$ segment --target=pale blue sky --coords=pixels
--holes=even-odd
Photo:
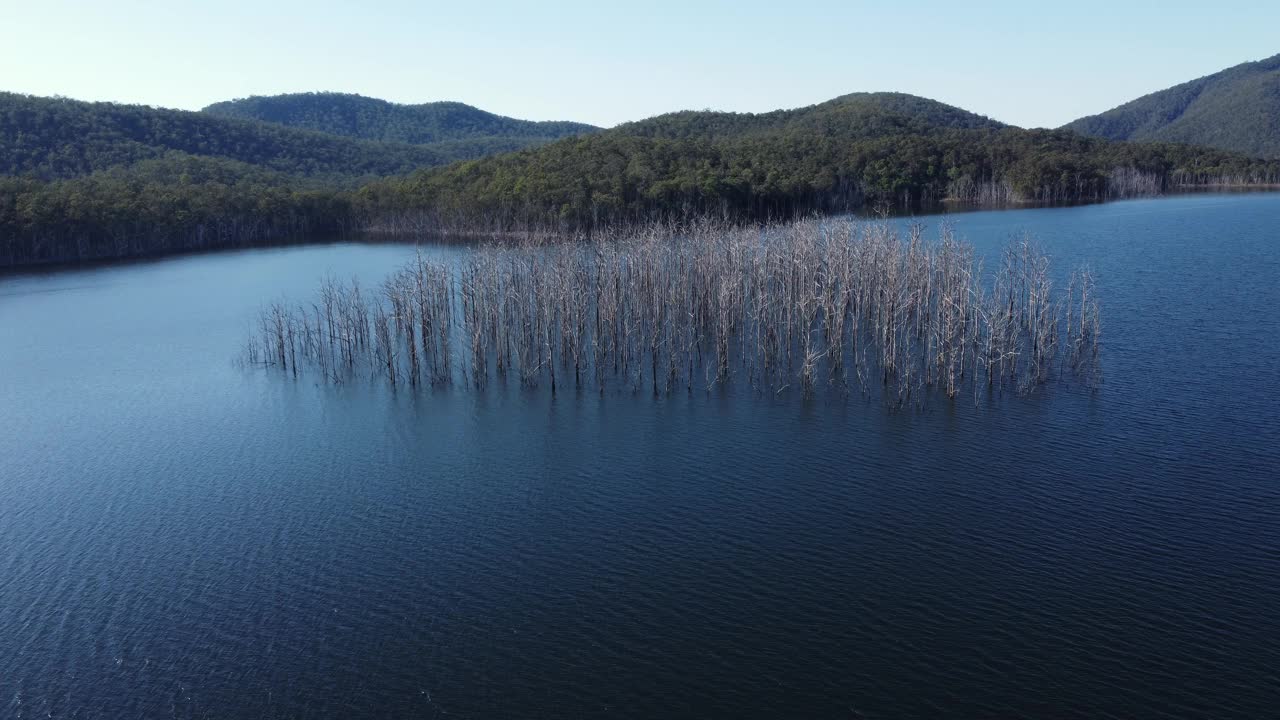
[[[605,126],[679,109],[758,111],[807,105],[853,91],[895,90],[926,96],[1022,126],[1054,126],[1224,67],[1280,53],[1280,2],[1220,0],[1213,2],[979,2],[780,2],[519,2],[307,1],[0,0],[0,90],[197,109],[211,102],[250,95],[316,90],[353,92],[400,102],[458,100],[498,113],[533,119],[573,119]]]

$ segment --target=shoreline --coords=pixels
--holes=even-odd
[[[55,261],[0,265],[0,281],[10,277],[105,267],[110,265],[156,262],[172,258],[239,251],[347,243],[378,245],[477,245],[492,241],[507,242],[528,239],[546,241],[566,235],[548,231],[492,231],[459,229],[404,232],[373,227],[354,231],[341,235],[323,235],[275,240],[236,246],[215,247],[116,257],[105,257],[68,261]],[[926,209],[891,211],[886,215],[864,208],[844,213],[825,213],[822,217],[836,217],[851,216],[863,221],[882,219],[921,218],[959,214],[1080,207],[1138,200],[1156,200],[1207,194],[1234,195],[1280,193],[1280,184],[1260,185],[1210,185],[1181,186],[1176,192],[1071,203],[1043,203],[1035,201],[1017,201],[1001,204],[978,204],[948,198]]]

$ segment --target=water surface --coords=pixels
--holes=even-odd
[[[707,394],[558,393],[501,386],[396,392],[379,383],[334,386],[236,367],[232,359],[263,301],[309,298],[326,272],[359,276],[371,286],[414,253],[411,246],[338,244],[225,253],[0,277],[0,717],[110,718],[529,717],[1267,717],[1280,705],[1280,410],[1280,195],[1202,195],[1071,208],[957,214],[946,219],[982,252],[996,252],[1014,233],[1033,232],[1063,271],[1090,261],[1104,292],[1104,386],[1095,393],[1067,386],[975,407],[971,400],[894,413],[854,396]]]

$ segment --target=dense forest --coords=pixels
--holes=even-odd
[[[354,231],[362,217],[349,191],[375,179],[546,142],[565,128],[555,125],[543,137],[487,136],[482,128],[451,131],[446,139],[427,144],[378,142],[254,120],[219,117],[211,114],[0,93],[0,265],[121,257],[250,244],[307,234]]]
[[[173,152],[126,167],[111,168],[80,177],[51,183],[29,178],[0,178],[0,265],[142,256],[181,251],[245,246],[309,234],[331,234],[353,230],[356,215],[348,193],[308,180],[230,160]]]
[[[428,145],[377,142],[262,122],[132,106],[0,94],[0,265],[123,257],[281,241],[298,236],[366,231],[404,233],[439,231],[581,231],[630,222],[677,221],[708,214],[735,222],[779,219],[815,212],[841,212],[866,207],[918,210],[949,200],[996,206],[1022,202],[1063,203],[1155,194],[1190,185],[1280,183],[1280,162],[1185,145],[1112,142],[1065,131],[1019,129],[930,100],[898,93],[849,95],[811,107],[760,114],[682,111],[517,151],[440,165],[448,159],[507,148],[502,137],[460,137]]]
[[[562,121],[535,122],[496,115],[462,103],[442,102],[407,105],[351,94],[321,92],[252,97],[217,103],[204,108],[202,112],[219,117],[262,121],[360,139],[413,144],[427,144],[464,140],[495,140],[503,142],[515,149],[569,136],[599,131],[596,127],[581,123]]]
[[[878,205],[920,209],[948,199],[985,204],[1080,202],[1159,193],[1187,184],[1273,182],[1280,177],[1280,163],[1259,161],[1230,152],[1170,144],[1128,144],[1089,138],[1070,132],[1013,128],[933,101],[892,93],[850,95],[808,108],[757,115],[707,112],[676,113],[628,124],[603,133],[564,140],[536,150],[491,157],[369,184],[357,193],[375,228],[393,231],[461,226],[508,230],[531,226],[564,229],[618,221],[677,220],[702,214],[751,219],[783,218],[810,212],[837,212]]]
[[[525,147],[527,143],[482,136],[459,137],[428,145],[366,141],[250,120],[220,118],[201,113],[0,93],[0,174],[55,179],[74,177],[100,170],[159,157],[171,151],[229,159],[280,172],[306,176],[326,176],[328,181],[384,176]]]
[[[1083,118],[1068,124],[1065,128],[1087,135],[1116,140],[1180,142],[1231,150],[1258,157],[1280,158],[1280,54],[1261,61],[1242,64],[1211,75],[1144,96],[1101,114]]]

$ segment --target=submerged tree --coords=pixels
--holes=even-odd
[[[574,241],[520,244],[476,250],[453,266],[419,257],[385,281],[381,294],[369,297],[357,283],[327,279],[311,308],[268,305],[247,348],[247,359],[297,374],[302,368],[338,382],[361,373],[412,386],[515,377],[528,386],[646,389],[655,395],[741,383],[776,393],[793,386],[806,395],[825,388],[876,395],[892,405],[921,404],[930,393],[956,399],[968,386],[974,398],[1003,391],[1029,393],[1049,381],[1073,379],[1093,387],[1100,379],[1101,325],[1097,289],[1087,268],[1073,273],[1064,293],[1056,288],[1048,257],[1029,237],[1014,240],[989,274],[973,249],[945,226],[933,241],[916,225],[903,234],[882,223],[806,220],[760,228],[735,227],[704,221],[685,227],[654,226]]]

